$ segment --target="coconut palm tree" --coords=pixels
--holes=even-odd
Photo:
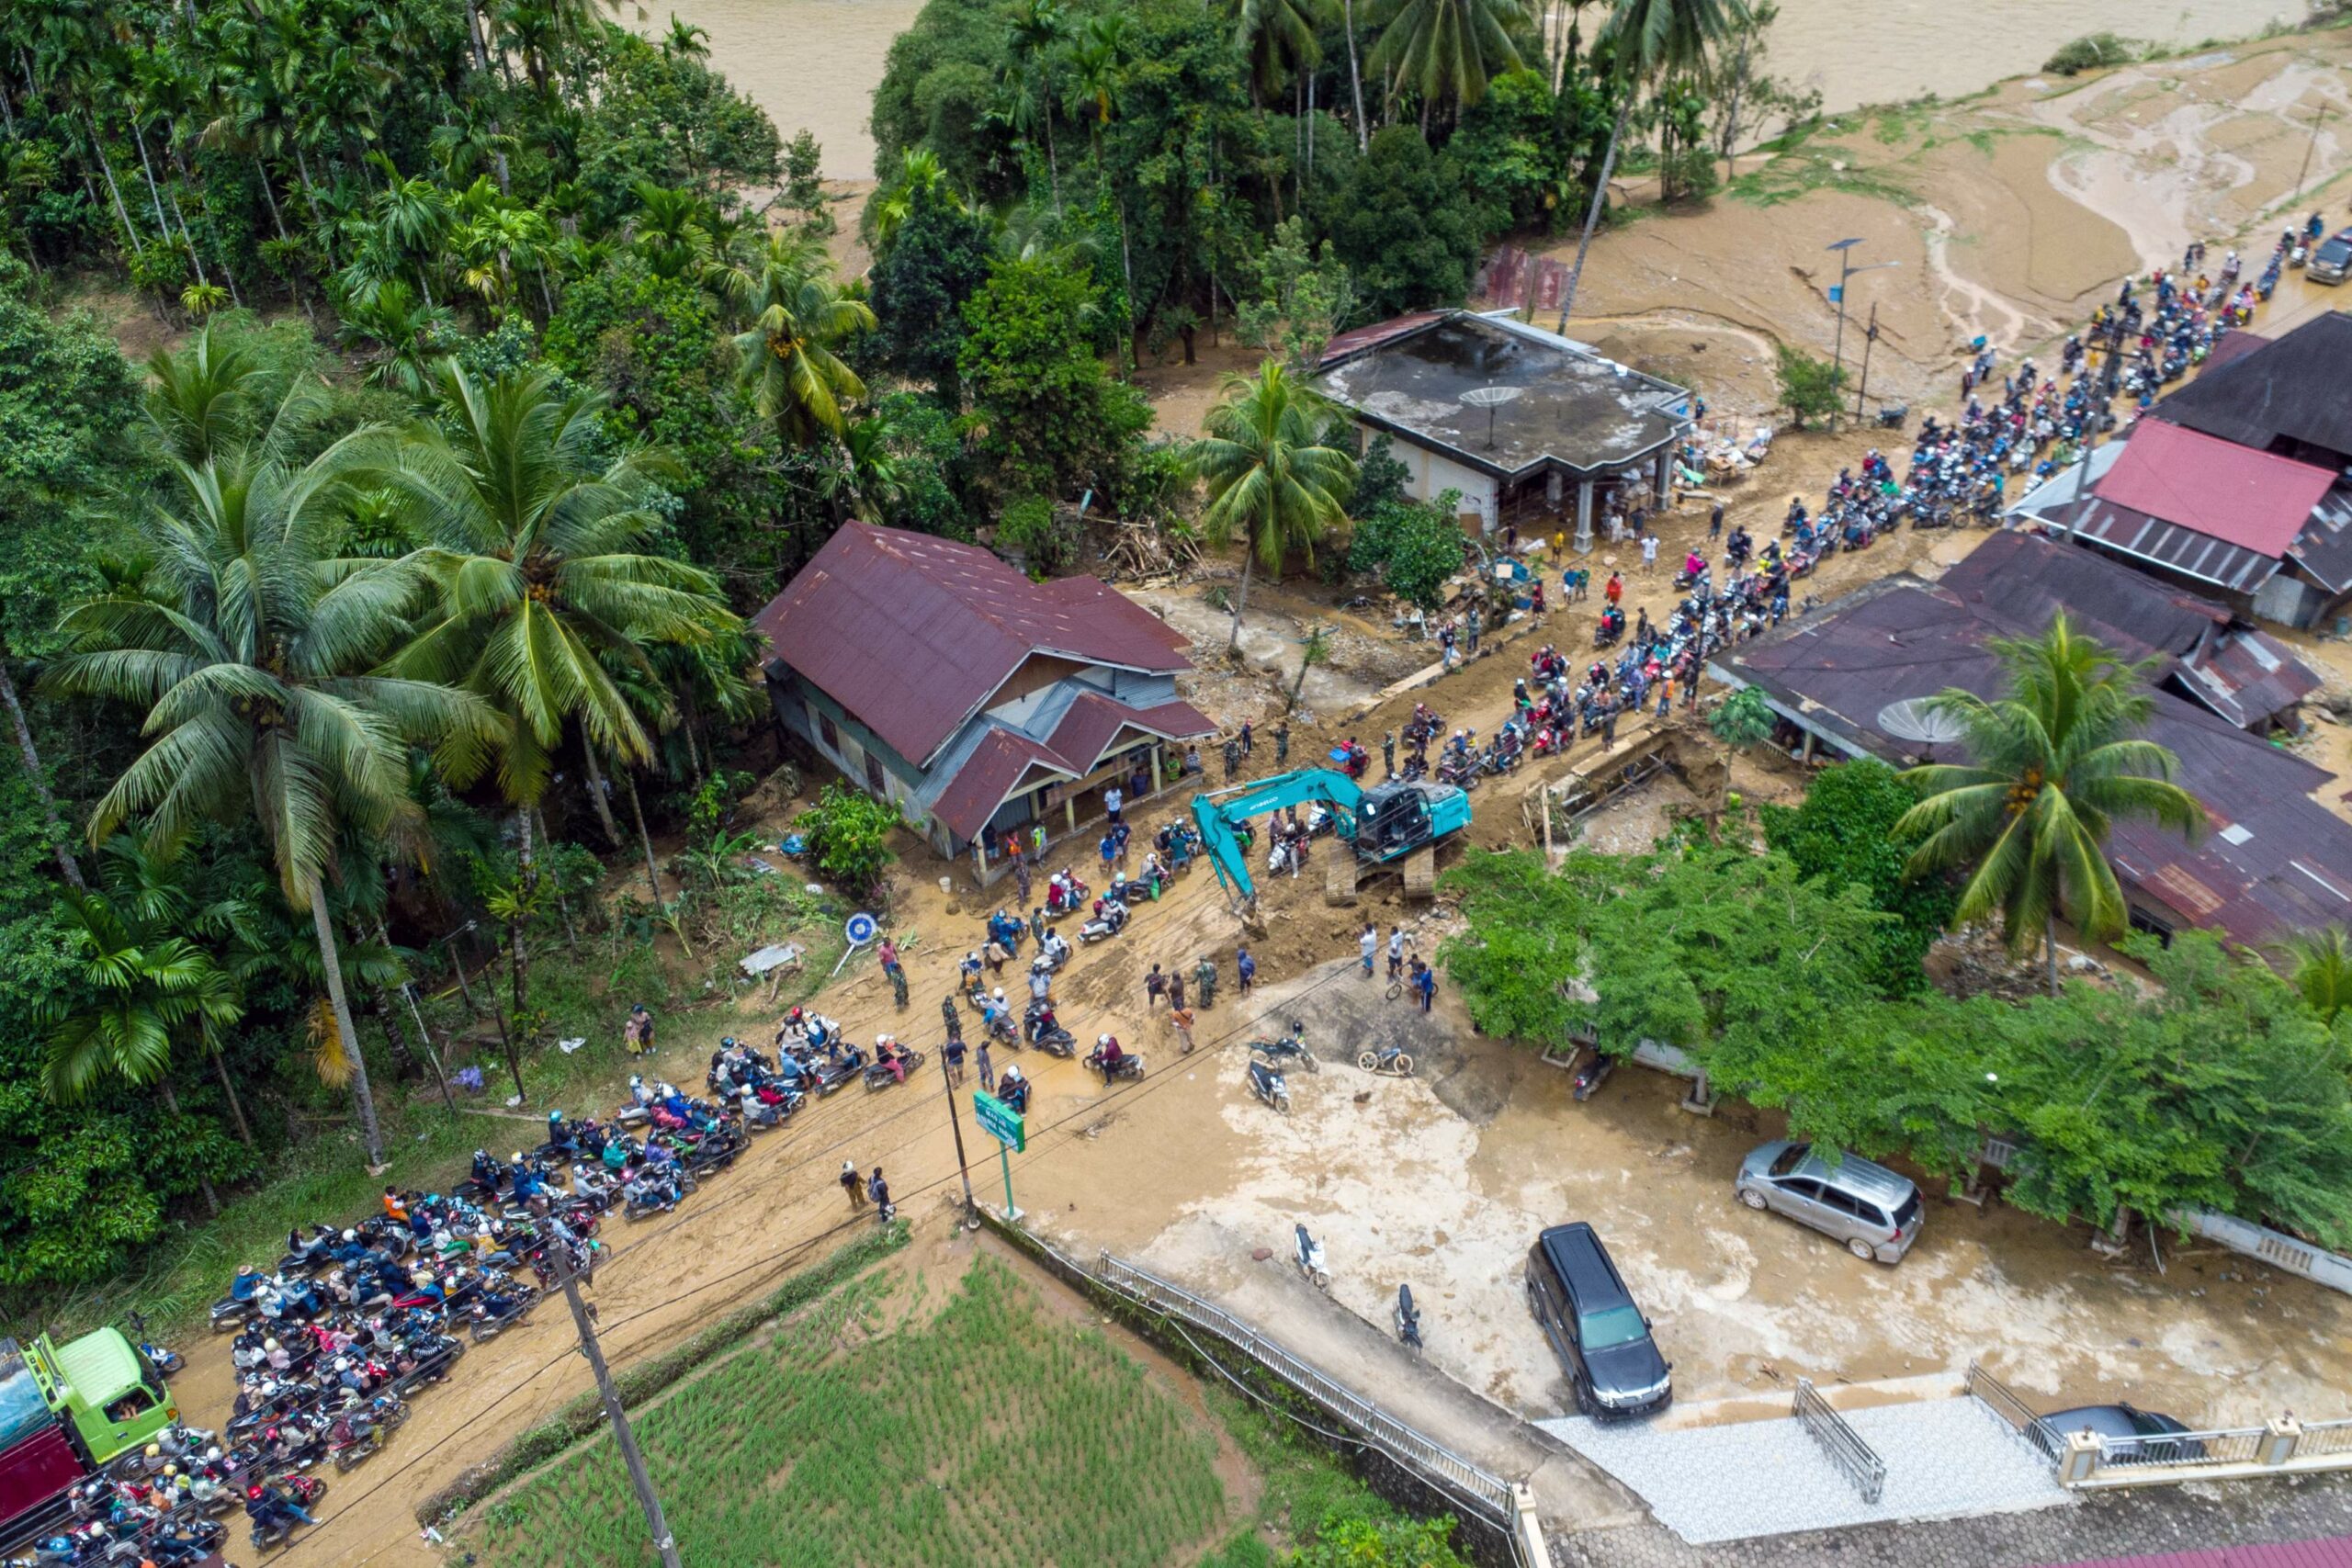
[[[2010,952],[2021,955],[2042,942],[2051,991],[2057,994],[2054,923],[2063,912],[2087,941],[2119,935],[2128,920],[2125,900],[2103,845],[2116,820],[2141,818],[2191,835],[2204,820],[2199,801],[2171,781],[2178,764],[2170,750],[2135,736],[2154,711],[2144,680],[2154,661],[2131,665],[2075,630],[2062,611],[2039,638],[1997,638],[1988,645],[2003,667],[2007,694],[1996,702],[1953,688],[1928,700],[1928,710],[1958,720],[1971,762],[1915,767],[1903,775],[1924,797],[1895,824],[1894,835],[1926,834],[1908,863],[1911,876],[1970,867],[1954,919],[1963,924],[2000,912]]]
[[[875,330],[877,322],[869,306],[844,294],[831,275],[820,243],[808,236],[776,234],[733,288],[733,304],[751,327],[734,336],[740,378],[762,418],[773,421],[787,445],[808,445],[822,435],[839,436],[845,425],[845,407],[865,395],[864,382],[834,351],[852,333]]]
[[[1204,534],[1220,544],[1240,533],[1246,549],[1227,652],[1238,645],[1253,564],[1277,570],[1290,549],[1311,551],[1316,541],[1343,517],[1343,502],[1355,482],[1355,460],[1344,452],[1317,443],[1317,423],[1322,400],[1297,383],[1279,361],[1267,359],[1254,378],[1229,371],[1223,380],[1220,400],[1205,417],[1206,437],[1193,445],[1191,462],[1208,490],[1209,504],[1203,520]]]
[[[2287,964],[2289,979],[2317,1015],[2331,1025],[2346,1006],[2352,1006],[2352,931],[2339,924],[2294,933],[2273,946],[2272,951]]]
[[[1599,43],[1608,51],[1618,108],[1598,178],[1589,199],[1576,259],[1563,291],[1558,330],[1565,332],[1626,126],[1634,101],[1647,85],[1668,76],[1704,76],[1711,45],[1730,34],[1746,15],[1746,0],[1614,0]]]
[[[170,501],[145,510],[136,523],[151,559],[141,578],[74,607],[62,623],[72,647],[45,673],[44,689],[142,705],[144,749],[94,808],[89,833],[97,841],[134,819],[169,839],[206,820],[255,825],[290,908],[309,912],[322,953],[333,1020],[354,1066],[352,1085],[371,1165],[382,1164],[381,1134],[344,985],[324,886],[345,826],[379,844],[396,841],[416,809],[406,786],[410,746],[433,746],[455,778],[477,769],[493,717],[478,697],[377,671],[404,633],[422,580],[409,562],[344,560],[336,551],[343,476],[356,435],[297,468],[263,443],[238,446],[200,465],[172,459]]]
[[[1450,103],[1458,109],[1480,102],[1492,76],[1524,65],[1516,39],[1534,28],[1537,20],[1523,0],[1382,0],[1373,18],[1381,30],[1368,60],[1374,73],[1419,94],[1425,107]]]
[[[1031,74],[1048,160],[1050,191],[1056,211],[1059,210],[1057,160],[1053,141],[1054,93],[1051,71],[1052,59],[1069,37],[1069,23],[1057,0],[1017,0],[1010,13],[1012,52]]]
[[[405,678],[463,686],[506,717],[499,781],[515,817],[524,892],[534,880],[533,823],[567,729],[576,725],[594,748],[632,766],[651,756],[651,741],[605,661],[643,666],[647,644],[700,641],[734,624],[707,572],[645,551],[661,521],[655,487],[679,471],[667,454],[638,446],[609,458],[600,396],[563,393],[545,370],[513,371],[487,383],[450,362],[438,371],[439,419],[416,423],[378,461],[370,480],[400,492],[426,547],[412,558],[437,590],[437,604],[391,667]],[[527,961],[518,920],[514,940],[515,1010],[527,1005]]]

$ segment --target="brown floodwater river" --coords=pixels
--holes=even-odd
[[[1819,86],[1830,111],[1936,94],[1948,97],[1969,94],[2004,77],[2033,71],[2062,43],[2088,32],[2106,31],[2177,47],[2211,38],[2249,36],[2272,20],[2301,17],[2303,0],[1783,0],[1771,41],[1771,69],[1784,80]],[[644,29],[660,30],[672,13],[708,31],[713,63],[766,109],[786,138],[806,127],[824,144],[824,173],[837,178],[868,177],[874,171],[868,106],[890,41],[919,13],[918,0],[652,0],[637,7]]]

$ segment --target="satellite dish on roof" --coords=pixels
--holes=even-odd
[[[1883,733],[1897,739],[1931,746],[1960,739],[1966,731],[1957,715],[1930,708],[1927,698],[1899,700],[1882,708],[1875,718],[1875,727]]]
[[[1496,445],[1494,436],[1495,411],[1501,405],[1518,399],[1525,389],[1517,386],[1489,385],[1467,389],[1460,394],[1461,400],[1470,406],[1486,408],[1489,414],[1489,430],[1486,448],[1492,451]]]

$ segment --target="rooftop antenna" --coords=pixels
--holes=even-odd
[[[1520,386],[1489,385],[1470,389],[1460,394],[1460,400],[1472,406],[1485,408],[1489,413],[1489,429],[1485,446],[1487,450],[1495,449],[1495,417],[1498,407],[1519,398],[1525,389]]]

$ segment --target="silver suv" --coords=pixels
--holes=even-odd
[[[1839,1240],[1858,1258],[1891,1264],[1900,1261],[1917,1235],[1923,1215],[1921,1194],[1914,1182],[1865,1158],[1846,1152],[1835,1165],[1815,1155],[1810,1143],[1782,1141],[1767,1144],[1746,1156],[1735,1182],[1735,1196],[1752,1209],[1776,1211]]]

